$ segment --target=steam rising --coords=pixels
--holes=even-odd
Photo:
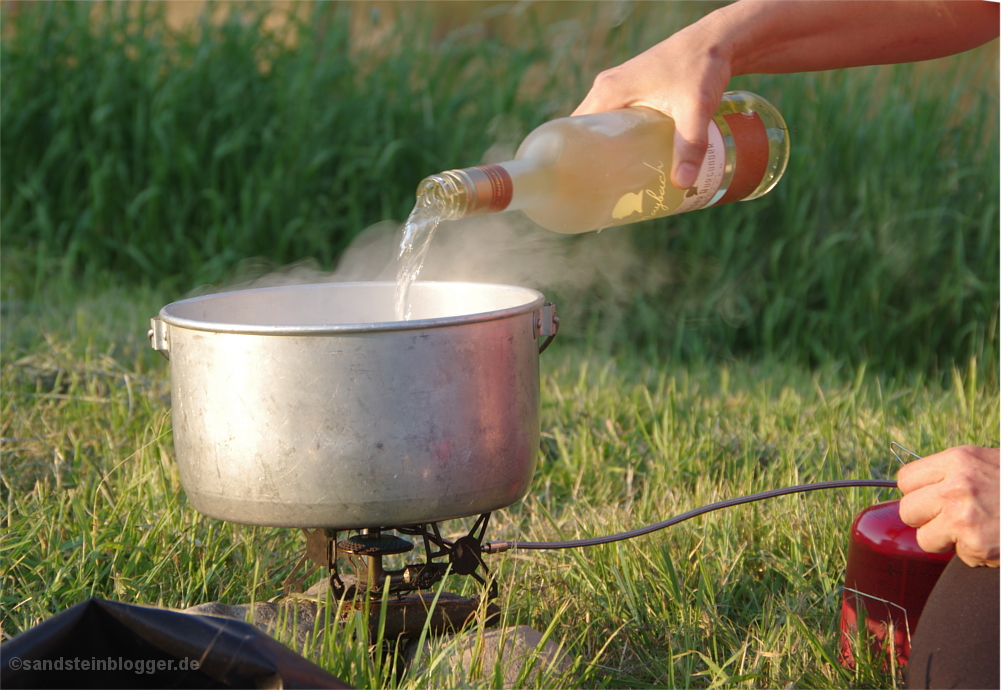
[[[618,313],[639,294],[651,294],[663,290],[681,276],[665,256],[642,255],[633,247],[631,230],[617,227],[603,232],[568,236],[543,229],[517,210],[443,222],[437,227],[418,280],[470,282],[514,285],[536,289],[558,304],[565,330],[574,330],[570,324],[600,295],[604,307]],[[323,273],[312,260],[301,261],[255,279],[209,291],[220,291],[289,285],[334,282],[396,281],[400,265],[398,259],[403,222],[384,220],[363,230],[343,254],[335,271]],[[515,147],[498,142],[485,151],[480,164],[505,162],[515,157]]]
[[[515,285],[537,289],[551,300],[558,291],[558,308],[565,322],[584,309],[583,300],[593,301],[592,288],[599,288],[604,302],[622,304],[634,298],[637,291],[648,293],[656,291],[670,281],[670,268],[663,259],[654,260],[641,256],[633,249],[630,231],[618,228],[582,235],[562,235],[541,228],[517,211],[443,222],[437,230],[418,280],[472,282]],[[397,258],[403,223],[385,220],[364,230],[344,253],[335,272],[318,271],[314,262],[299,262],[258,278],[211,291],[217,291],[327,282],[396,281],[398,267]]]
[[[612,330],[638,296],[662,292],[683,277],[669,257],[661,253],[655,256],[635,250],[630,228],[617,228],[570,236],[542,228],[518,210],[440,222],[417,280],[500,283],[535,288],[557,304],[566,332],[583,330],[583,313],[601,309],[603,328]],[[316,260],[306,259],[275,269],[259,260],[242,262],[237,271],[244,276],[258,276],[218,286],[202,286],[191,294],[324,282],[395,281],[399,267],[398,257],[403,222],[385,219],[362,230],[343,253],[334,271],[321,271]],[[495,145],[485,152],[482,162],[512,159],[514,150]]]

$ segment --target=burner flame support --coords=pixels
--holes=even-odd
[[[447,574],[468,575],[485,585],[488,581],[477,572],[482,565],[484,573],[490,573],[482,559],[482,541],[489,519],[489,512],[479,517],[469,533],[453,542],[443,538],[436,523],[431,523],[394,528],[383,527],[367,529],[339,541],[335,530],[327,529],[303,530],[306,535],[306,551],[284,583],[286,593],[302,592],[302,582],[320,567],[325,568],[327,576],[307,591],[321,600],[328,593],[341,602],[339,615],[346,615],[360,606],[371,607],[369,622],[370,634],[375,636],[384,624],[385,639],[416,637],[428,626],[434,633],[455,632],[482,613],[486,626],[494,626],[500,619],[500,608],[490,600],[498,596],[497,583],[491,581],[486,603],[477,597],[469,599],[445,592],[430,592]],[[385,532],[394,529],[402,534],[421,537],[425,547],[426,562],[409,564],[398,570],[384,570],[383,556],[410,552],[415,545],[410,541]],[[354,564],[354,572],[341,577],[337,563],[343,558]],[[381,601],[385,592],[394,595],[388,600],[385,620],[380,622]],[[308,560],[314,564],[305,574],[298,575]]]
[[[326,529],[306,530],[306,551],[284,583],[286,593],[301,592],[303,581],[321,567],[327,570],[326,585],[337,598],[354,598],[356,594],[365,594],[372,598],[381,598],[383,589],[388,588],[391,595],[430,589],[450,573],[470,576],[482,584],[488,583],[477,571],[482,567],[485,573],[490,573],[483,559],[482,541],[491,514],[485,513],[480,516],[468,534],[452,542],[441,536],[437,523],[397,528],[369,528],[347,539],[337,540],[337,531]],[[414,543],[383,532],[393,529],[403,534],[423,537],[427,562],[407,565],[400,570],[384,570],[383,556],[410,552]],[[353,575],[340,576],[338,562],[342,555],[355,565]],[[315,564],[300,577],[295,577],[308,560]],[[496,583],[491,583],[490,598],[497,597]],[[438,562],[436,558],[447,558],[447,562]]]

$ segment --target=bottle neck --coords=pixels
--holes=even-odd
[[[426,178],[419,188],[419,192],[425,190],[445,200],[446,212],[445,219],[453,219],[527,208],[546,194],[548,186],[539,164],[529,159],[520,159],[499,164],[493,164],[446,171]]]
[[[492,164],[449,171],[442,174],[453,176],[460,181],[465,191],[466,205],[464,216],[469,216],[500,212],[508,209],[514,194],[514,182],[508,170],[502,165]]]

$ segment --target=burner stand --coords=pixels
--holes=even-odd
[[[443,538],[436,523],[392,528],[369,528],[339,541],[337,531],[328,529],[303,530],[306,536],[306,551],[283,584],[287,595],[303,594],[319,603],[329,598],[340,602],[338,617],[342,620],[357,610],[368,610],[370,635],[373,640],[379,631],[383,598],[388,594],[382,639],[416,638],[427,624],[433,633],[457,632],[475,618],[483,603],[479,597],[467,598],[450,593],[429,591],[448,574],[470,576],[482,584],[488,582],[476,572],[481,566],[485,574],[490,574],[482,558],[481,546],[490,513],[480,516],[469,533],[453,542]],[[385,532],[390,530],[421,538],[425,548],[426,562],[407,565],[397,570],[386,570],[383,566],[383,557],[410,552],[414,547],[413,542]],[[484,613],[487,627],[495,625],[499,620],[500,608],[490,601],[498,596],[496,582],[491,582]],[[327,575],[302,593],[303,582],[322,567]],[[353,573],[341,573],[339,567],[341,558],[351,564]],[[312,561],[312,567],[298,575],[308,561]]]

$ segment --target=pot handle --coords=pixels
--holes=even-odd
[[[546,303],[535,313],[535,330],[537,338],[544,338],[539,347],[540,354],[547,349],[558,333],[560,324],[560,319],[556,315],[556,306],[552,303]]]
[[[169,361],[169,342],[167,330],[167,325],[158,317],[153,317],[150,322],[151,327],[147,334],[149,339],[151,348],[159,352],[165,358]]]

